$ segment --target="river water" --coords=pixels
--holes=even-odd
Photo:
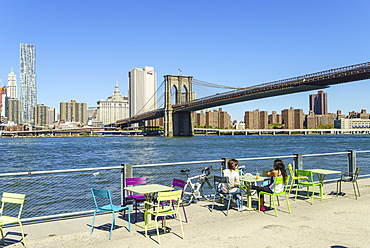
[[[113,166],[118,166],[123,163],[130,163],[134,165],[193,161],[218,160],[223,157],[244,158],[291,155],[296,154],[309,154],[343,152],[350,150],[364,151],[370,149],[370,135],[273,135],[269,136],[200,136],[181,138],[147,137],[68,137],[36,138],[0,138],[0,173],[68,169]]]

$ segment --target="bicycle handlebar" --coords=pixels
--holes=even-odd
[[[206,177],[207,176],[211,174],[212,165],[211,165],[207,167],[205,167],[202,171],[202,175],[203,173]]]
[[[201,172],[202,174],[198,176],[207,176],[211,174],[212,165],[205,167]],[[191,170],[187,169],[185,170],[180,170],[180,172],[188,174],[188,172]]]

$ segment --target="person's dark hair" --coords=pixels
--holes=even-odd
[[[237,161],[239,160],[234,159],[230,159],[228,162],[228,169],[233,170],[235,170],[236,169],[239,162]]]
[[[283,177],[284,183],[285,184],[287,183],[287,179],[288,175],[286,170],[285,167],[285,166],[282,160],[278,159],[274,161],[274,170],[280,170]]]

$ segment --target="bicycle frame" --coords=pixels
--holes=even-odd
[[[212,167],[206,167],[206,168],[202,170],[202,174],[197,176],[189,177],[188,172],[190,171],[188,170],[182,170],[182,172],[186,174],[187,178],[187,183],[185,186],[184,190],[183,201],[185,205],[189,205],[195,199],[202,199],[200,198],[208,199],[205,195],[203,189],[204,184],[207,183],[210,188],[213,189],[213,187],[209,181],[209,176],[211,168]]]

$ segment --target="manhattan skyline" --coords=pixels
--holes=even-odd
[[[7,39],[0,39],[0,75],[3,85],[7,85],[7,77],[12,67],[17,77],[17,83],[19,87],[19,44],[24,43],[37,45],[37,103],[58,108],[60,102],[75,100],[86,103],[90,107],[96,106],[97,101],[111,95],[111,90],[117,80],[123,95],[128,95],[128,72],[135,68],[153,66],[157,73],[158,85],[166,74],[178,75],[178,68],[182,68],[182,75],[190,75],[198,79],[217,84],[238,87],[244,87],[315,72],[370,61],[369,33],[363,29],[370,24],[368,13],[369,1],[359,1],[354,4],[346,1],[304,2],[284,1],[277,3],[271,1],[263,2],[237,1],[230,3],[220,1],[204,2],[189,1],[168,3],[164,1],[150,2],[143,5],[139,3],[109,1],[105,2],[83,1],[66,1],[62,3],[45,1],[30,2],[24,1],[12,1],[2,5],[3,12],[0,27]],[[369,80],[335,85],[323,90],[329,95],[327,112],[334,113],[339,109],[346,114],[350,111],[370,110],[370,102],[366,94],[370,90]],[[269,112],[294,107],[308,113],[308,95],[317,93],[311,91],[229,105],[220,106],[231,115],[233,120],[242,120],[245,111],[251,111],[258,108]]]

